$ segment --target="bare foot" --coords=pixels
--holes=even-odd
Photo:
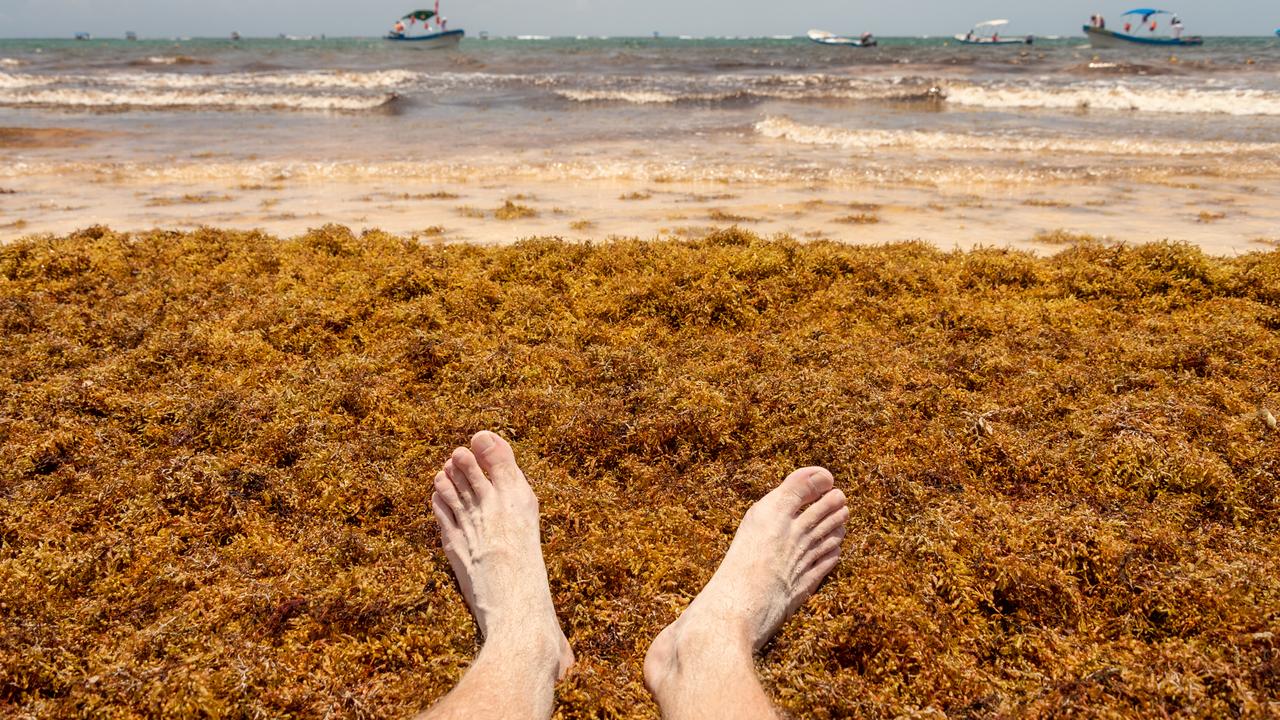
[[[487,645],[492,643],[555,654],[560,678],[575,660],[554,612],[540,541],[538,501],[504,438],[484,430],[471,438],[471,449],[458,447],[435,478],[435,491],[430,501],[440,524],[443,548]]]
[[[813,592],[837,563],[849,513],[843,493],[833,487],[833,476],[824,468],[810,467],[795,471],[747,511],[718,570],[682,615],[657,636],[644,659],[644,682],[661,701],[663,687],[694,664],[702,670],[707,653],[748,658],[764,644]]]

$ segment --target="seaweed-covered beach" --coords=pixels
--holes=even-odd
[[[509,437],[540,499],[551,589],[578,662],[559,691],[558,717],[657,717],[639,674],[645,646],[708,579],[745,508],[794,466],[826,464],[850,498],[849,538],[842,563],[758,660],[772,698],[797,717],[1266,717],[1280,713],[1280,439],[1280,250],[1215,258],[1188,244],[1115,245],[1072,236],[1050,257],[1008,250],[941,251],[921,242],[862,248],[720,230],[698,240],[577,244],[535,239],[504,246],[454,245],[328,226],[288,240],[242,231],[116,233],[101,227],[0,245],[0,714],[15,717],[379,717],[405,715],[446,693],[478,648],[474,625],[453,583],[427,503],[433,475],[453,447],[484,427]]]

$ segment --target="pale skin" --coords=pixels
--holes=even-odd
[[[796,470],[747,510],[719,569],[681,615],[654,639],[644,660],[644,681],[667,720],[778,718],[756,674],[752,656],[808,598],[838,563],[848,515],[846,500],[826,469],[811,467]],[[484,430],[473,437],[469,448],[457,448],[436,478],[431,504],[440,524],[443,548],[484,639],[479,653],[456,687],[419,718],[502,718],[544,720],[552,716],[555,685],[575,660],[555,614],[541,550],[538,502],[508,443],[496,434]]]

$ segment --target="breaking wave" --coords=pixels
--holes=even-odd
[[[398,97],[394,94],[370,95],[311,95],[292,93],[213,92],[70,89],[29,89],[15,92],[0,92],[0,105],[106,109],[153,108],[280,110],[328,110],[357,111],[370,110],[386,105]]]
[[[1072,85],[1056,87],[1029,87],[1009,85],[951,85],[945,90],[946,103],[963,106],[995,109],[1010,108],[1049,109],[1091,109],[1182,114],[1223,114],[1241,116],[1280,116],[1280,94],[1261,90],[1164,87],[1144,87],[1120,83],[1109,84]]]
[[[1213,155],[1274,154],[1280,151],[1280,143],[1193,142],[1158,142],[1120,138],[1078,138],[1064,137],[1042,138],[906,130],[852,129],[800,124],[786,118],[770,117],[755,124],[755,132],[761,136],[805,145],[830,146],[854,152],[868,152],[881,149],[898,149],[1005,153],[1130,155],[1176,157]]]
[[[176,56],[154,56],[133,62],[134,65],[212,65],[212,61],[190,57],[191,56],[180,55]]]
[[[938,90],[928,81],[917,79],[868,80],[820,74],[756,75],[678,76],[659,79],[622,77],[607,78],[608,87],[563,89],[554,91],[562,98],[581,103],[610,102],[633,104],[710,103],[750,100],[825,101],[840,100],[852,101],[875,100],[895,101],[926,100],[937,97]]]
[[[561,97],[572,101],[585,103],[596,102],[620,102],[634,104],[667,104],[689,99],[672,93],[640,90],[636,91],[612,90],[559,90],[555,93]]]
[[[59,75],[0,73],[0,106],[42,106],[76,108],[160,108],[363,111],[381,107],[399,96],[390,90],[421,80],[422,74],[405,70],[389,70],[373,72],[230,73],[224,74],[151,73],[118,73]]]

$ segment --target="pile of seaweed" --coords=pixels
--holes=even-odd
[[[119,234],[103,228],[0,246],[0,715],[26,716],[375,717],[407,714],[444,694],[477,650],[475,629],[450,575],[428,507],[431,478],[452,448],[483,427],[509,436],[540,498],[552,593],[579,662],[559,691],[561,717],[657,716],[640,678],[644,649],[710,576],[744,509],[795,465],[826,464],[852,500],[846,556],[828,581],[766,649],[758,665],[776,702],[799,717],[1263,716],[1280,712],[1280,435],[1265,419],[1280,410],[1280,250],[1221,260],[1182,243],[1129,247],[1082,242],[1048,259],[1006,250],[944,252],[916,243],[871,248],[765,239],[731,229],[697,241],[576,244],[534,239],[503,248],[436,244],[331,226],[288,241],[243,231]]]

